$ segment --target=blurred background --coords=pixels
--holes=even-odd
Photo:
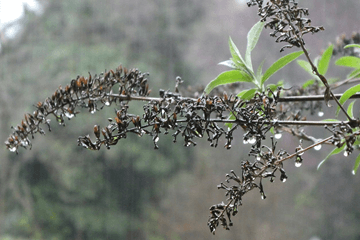
[[[162,137],[159,142],[160,150],[154,150],[152,141],[148,138],[130,137],[109,150],[104,149],[94,152],[77,146],[77,136],[92,133],[93,124],[104,125],[113,114],[115,105],[92,115],[85,110],[63,126],[57,126],[52,118],[52,131],[43,136],[36,134],[31,151],[21,149],[18,155],[8,152],[3,145],[0,150],[0,239],[77,239],[210,239],[276,240],[307,239],[315,240],[348,239],[360,239],[360,179],[351,172],[357,152],[347,158],[337,155],[333,157],[317,171],[316,166],[333,148],[324,146],[321,151],[310,151],[304,154],[304,165],[296,170],[292,161],[284,163],[289,179],[285,184],[278,181],[265,183],[266,200],[262,200],[258,191],[248,192],[229,232],[219,227],[213,237],[207,226],[209,207],[226,199],[223,192],[216,187],[231,169],[239,170],[241,161],[248,159],[246,145],[242,145],[241,134],[230,151],[220,147],[212,149],[205,139],[200,139],[196,148],[185,148],[181,142],[173,144],[171,137]],[[227,68],[216,64],[230,58],[227,41],[230,35],[241,51],[245,51],[247,32],[258,20],[256,7],[248,8],[245,1],[138,0],[79,0],[48,0],[30,1],[18,6],[5,7],[11,0],[1,0],[0,5],[0,84],[0,136],[4,142],[12,131],[10,127],[19,124],[25,113],[35,110],[33,105],[51,95],[60,85],[64,86],[78,75],[97,74],[117,67],[120,63],[129,68],[138,68],[143,72],[150,72],[151,95],[156,97],[159,88],[173,89],[175,76],[181,76],[186,86],[203,86]],[[313,1],[301,0],[299,5],[310,8],[310,17],[314,26],[323,25],[327,31],[304,37],[312,58],[317,56],[343,32],[350,37],[353,31],[359,31],[359,0],[338,1],[334,0]],[[281,46],[268,36],[269,31],[265,29],[253,55],[254,67],[265,59],[264,69],[281,56]],[[283,79],[289,86],[303,83],[311,77],[295,64],[291,64],[271,79],[273,83]],[[297,139],[284,134],[277,146],[292,152],[299,143]],[[322,129],[305,129],[320,138],[329,135]],[[329,76],[343,78],[345,74],[332,66]],[[9,23],[4,20],[9,15],[21,17]],[[335,109],[324,109],[325,117],[330,117]]]

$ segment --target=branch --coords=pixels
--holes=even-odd
[[[297,102],[316,101],[320,101],[324,100],[324,95],[310,95],[306,96],[289,96],[277,98],[277,101],[280,102]],[[340,99],[343,94],[344,93],[339,93],[341,94],[335,94],[329,98],[331,99],[329,100],[334,100],[334,98],[339,99]],[[351,99],[355,99],[360,98],[360,93],[356,93],[358,94],[355,94],[350,97]]]

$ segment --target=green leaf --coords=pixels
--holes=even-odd
[[[330,156],[338,154],[345,148],[346,144],[342,144],[344,145],[339,148],[337,148],[337,147],[330,152],[325,159],[324,159],[318,164],[317,169],[318,171],[321,166]]]
[[[356,100],[352,101],[349,105],[347,110],[347,114],[352,118],[354,117],[353,110],[353,106]]]
[[[265,89],[269,89],[274,92],[277,88],[279,86],[276,84],[271,84],[267,85]]]
[[[279,86],[282,87],[283,87],[283,80],[280,81],[276,84],[271,84],[267,85],[265,89],[269,89],[274,92]]]
[[[337,119],[324,119],[320,121],[332,122],[336,122],[340,120]]]
[[[344,49],[352,47],[355,47],[360,48],[360,44],[350,44],[345,46],[344,45]]]
[[[316,57],[314,60],[314,65],[317,66],[318,66],[319,61],[320,57]]]
[[[354,167],[352,173],[354,176],[356,174],[358,167],[359,169],[360,163],[360,154],[359,154],[356,159]]]
[[[236,95],[240,98],[244,100],[248,100],[254,97],[255,94],[257,90],[256,88],[252,89],[251,89],[243,91]]]
[[[311,79],[311,80],[306,81],[302,86],[304,89],[310,86],[315,83],[315,79]]]
[[[279,70],[288,64],[292,61],[299,57],[299,56],[303,54],[303,51],[297,51],[299,52],[294,52],[286,55],[279,59],[267,69],[263,76],[261,80],[261,87],[267,79]]]
[[[239,70],[229,70],[231,71],[226,71],[222,73],[219,75],[206,86],[205,91],[204,89],[205,94],[209,94],[214,88],[220,85],[229,84],[227,83],[244,82],[252,82],[253,80],[250,75],[243,71]]]
[[[357,85],[350,88],[346,91],[343,94],[339,100],[340,104],[344,104],[350,97],[358,92],[360,92],[360,84]],[[337,108],[336,115],[338,115],[340,109],[339,105]]]
[[[360,58],[352,56],[346,56],[338,59],[335,63],[337,65],[347,67],[356,68],[360,68]]]
[[[359,68],[357,69],[356,69],[352,72],[350,73],[348,77],[351,78],[355,78],[360,77],[360,68]]]
[[[222,65],[232,68],[236,68],[236,64],[231,60],[228,60],[218,63],[218,65]]]
[[[307,72],[313,77],[316,77],[315,73],[314,75],[313,72],[312,68],[310,64],[310,63],[304,60],[297,60],[297,63]]]
[[[270,130],[270,132],[274,135],[275,134],[274,127],[271,127]]]
[[[240,99],[241,97],[242,96],[250,89],[246,89],[237,94],[237,95]]]
[[[262,71],[263,65],[265,61],[265,58],[260,64],[258,67],[256,75],[257,79],[261,79],[262,77]]]
[[[245,62],[249,69],[252,70],[253,70],[252,66],[251,57],[251,52],[255,47],[257,43],[262,31],[265,24],[265,22],[258,21],[253,27],[252,27],[248,33],[247,38],[247,47],[245,57]]]
[[[317,68],[318,68],[318,72],[322,75],[325,75],[327,72],[331,57],[332,57],[334,45],[330,45],[324,52],[322,55],[320,60],[319,61]]]
[[[359,135],[356,140],[353,144],[353,146],[355,146],[360,145],[360,140]]]
[[[229,45],[231,56],[232,54],[233,61],[239,68],[243,68],[245,65],[245,63],[240,53],[240,52],[232,40],[230,36],[229,39]]]

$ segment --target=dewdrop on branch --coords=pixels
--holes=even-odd
[[[302,164],[303,159],[302,158],[300,155],[297,155],[295,161],[295,165],[296,167],[300,167]]]
[[[322,146],[320,143],[319,145],[317,145],[313,148],[317,151],[321,150]]]
[[[277,139],[281,139],[282,135],[282,133],[277,133],[273,136]]]

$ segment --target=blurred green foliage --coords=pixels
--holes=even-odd
[[[102,149],[98,152],[91,152],[77,146],[76,141],[78,135],[90,133],[94,124],[106,125],[106,117],[114,117],[114,105],[93,116],[85,111],[67,123],[65,129],[52,120],[52,131],[45,136],[35,136],[34,147],[26,157],[21,153],[17,156],[11,156],[19,164],[17,173],[12,174],[13,185],[9,187],[5,208],[8,215],[14,215],[1,231],[14,237],[34,239],[127,239],[131,237],[138,239],[145,237],[144,225],[147,220],[144,214],[144,203],[157,204],[161,190],[158,186],[161,181],[169,178],[178,171],[191,165],[193,155],[191,150],[180,147],[183,143],[173,144],[171,136],[164,137],[159,150],[155,151],[152,142],[132,136],[109,151]],[[159,86],[173,88],[177,74],[190,80],[193,76],[192,70],[185,62],[181,50],[188,39],[182,34],[189,34],[194,23],[201,18],[201,5],[186,1],[148,1],[145,5],[135,2],[106,0],[99,5],[99,1],[52,1],[42,2],[44,9],[43,15],[38,16],[28,13],[24,18],[20,39],[4,46],[1,55],[1,76],[10,96],[17,101],[6,98],[10,108],[17,108],[20,112],[32,111],[31,104],[50,96],[59,84],[65,85],[78,75],[87,75],[89,70],[93,75],[116,67],[121,63],[127,67],[151,72],[150,84],[155,94]],[[11,192],[18,191],[18,198],[25,198],[20,202]],[[141,104],[132,104],[132,108],[142,108]],[[175,16],[168,14],[168,10],[173,12]],[[9,162],[9,170],[14,163]]]

